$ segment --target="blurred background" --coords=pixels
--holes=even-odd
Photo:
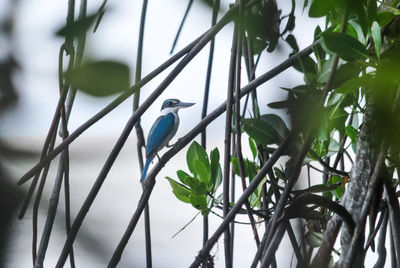
[[[0,235],[0,267],[28,267],[32,265],[31,250],[32,216],[30,207],[22,221],[16,218],[29,183],[17,188],[16,181],[37,162],[59,98],[58,77],[58,52],[64,40],[54,34],[65,25],[68,1],[36,0],[0,0],[0,203],[2,216]],[[135,135],[133,133],[119,156],[82,226],[74,245],[77,267],[101,267],[107,264],[135,209],[141,193],[140,174],[137,158]],[[187,267],[201,248],[202,234],[202,220],[200,216],[176,237],[171,237],[196,215],[197,211],[189,205],[178,201],[173,194],[165,176],[176,178],[175,170],[186,168],[185,149],[165,166],[159,175],[150,202],[153,254],[153,267]],[[132,98],[130,98],[79,137],[70,147],[70,169],[72,218],[77,212],[132,112]],[[126,63],[131,69],[132,81],[134,76],[140,15],[142,1],[115,0],[107,2],[107,10],[96,33],[88,31],[85,52],[85,59],[111,59]],[[176,0],[149,0],[144,38],[143,77],[170,57],[169,53],[188,1]],[[142,117],[142,124],[146,136],[151,125],[157,117],[163,100],[167,98],[178,98],[183,101],[196,102],[195,106],[180,112],[181,123],[175,139],[187,133],[200,119],[208,52],[207,46],[183,71]],[[209,112],[220,105],[226,98],[229,59],[233,25],[228,25],[217,35],[210,95]],[[195,1],[177,44],[176,52],[188,44],[209,28],[211,23],[211,9],[201,1]],[[288,70],[258,89],[259,103],[266,103],[261,108],[262,113],[278,111],[268,109],[267,103],[286,98],[286,93],[278,87],[293,87],[301,83],[302,75],[294,70]],[[68,127],[71,132],[108,104],[117,96],[97,98],[78,92]],[[238,224],[235,232],[234,267],[247,267],[253,258],[255,247],[250,226]],[[145,263],[145,249],[142,219],[138,225],[121,259],[120,267],[143,267]],[[45,263],[46,268],[54,266],[65,240],[63,209],[64,205],[61,197],[57,217]],[[309,19],[302,11],[303,3],[298,3],[296,10],[296,26],[294,34],[301,49],[311,44],[316,23],[323,25],[323,21]],[[262,55],[256,74],[262,74],[286,59],[291,51],[286,43],[280,42],[279,53]],[[208,127],[207,150],[217,147],[222,151],[224,139],[224,117],[222,116]],[[57,165],[53,164],[49,174],[39,217],[39,231],[42,231]],[[142,88],[141,100],[145,99],[170,71],[171,67]],[[223,267],[223,242],[221,239],[213,250],[217,267]],[[281,251],[281,255],[277,256],[278,263],[285,263],[289,266],[293,252]],[[284,14],[290,12],[291,0],[278,1],[278,7]],[[94,14],[103,1],[88,1],[88,14]],[[210,214],[210,235],[222,220]],[[222,1],[222,10],[226,10],[231,1]],[[245,216],[236,220],[247,221]],[[244,153],[250,155],[247,146]]]

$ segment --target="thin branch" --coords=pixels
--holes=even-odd
[[[292,227],[289,221],[288,222],[287,227],[287,231],[289,239],[291,243],[298,262],[298,265],[301,267],[307,267],[307,266],[301,254],[299,245],[298,245],[296,237]]]
[[[170,51],[170,55],[171,54],[173,53],[175,48],[181,32],[183,28],[183,26],[186,20],[188,14],[190,10],[193,3],[193,0],[189,0],[189,2],[184,15],[182,19],[181,23],[179,27],[173,43],[172,47]]]
[[[143,0],[139,30],[138,46],[137,53],[136,67],[135,78],[135,84],[141,80],[142,66],[143,46],[145,23],[148,2],[147,0]],[[145,207],[144,219],[145,233],[146,257],[146,268],[152,268],[152,259],[151,238],[150,213],[149,204],[147,203]],[[137,150],[140,172],[141,173],[143,169],[143,158],[142,149],[145,145],[143,130],[140,123],[140,118],[135,125],[135,127],[137,138]],[[133,104],[133,113],[138,109],[139,105],[140,95],[141,90],[140,88],[134,93]]]
[[[245,191],[247,186],[246,185],[245,171],[242,150],[241,134],[240,115],[240,96],[239,92],[241,83],[241,56],[243,35],[239,24],[239,35],[237,40],[238,44],[236,62],[236,82],[235,109],[236,113],[235,114],[236,136],[236,151],[238,162],[242,186],[242,190]],[[250,204],[246,200],[245,205],[251,226],[252,226],[253,234],[257,247],[259,246],[260,242],[255,221],[251,209]]]
[[[229,190],[231,158],[231,148],[232,126],[233,101],[235,82],[236,62],[237,52],[238,28],[237,24],[235,24],[232,43],[229,71],[227,95],[226,107],[225,130],[224,162],[223,175],[223,214],[224,218],[229,212],[229,205],[230,199],[229,194]],[[225,263],[225,267],[232,268],[231,235],[231,230],[227,228],[224,234],[224,243]]]

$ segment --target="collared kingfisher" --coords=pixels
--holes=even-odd
[[[178,110],[181,108],[185,108],[194,105],[194,103],[190,103],[182,102],[177,99],[168,99],[163,102],[161,109],[161,114],[152,126],[148,135],[146,149],[146,161],[142,172],[140,182],[144,181],[146,178],[147,172],[150,164],[159,151],[166,146],[168,146],[168,143],[176,133],[179,125],[179,121]]]

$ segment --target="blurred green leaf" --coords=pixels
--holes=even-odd
[[[316,18],[325,16],[329,14],[329,12],[332,8],[330,1],[324,0],[313,0],[313,1],[310,7],[308,15],[312,18]]]
[[[328,81],[330,74],[332,70],[332,68],[334,57],[330,57],[329,60],[325,61],[322,66],[322,68],[317,79],[317,81],[321,83],[325,83]]]
[[[253,158],[253,161],[257,156],[257,147],[254,141],[250,136],[249,139],[249,146],[251,150]]]
[[[380,54],[382,42],[381,37],[381,29],[377,21],[372,22],[371,31],[372,38],[374,42],[375,49],[378,59],[380,59]]]
[[[286,100],[282,101],[272,102],[267,104],[268,106],[269,107],[273,109],[281,109],[288,108],[289,106],[289,102]]]
[[[346,135],[350,138],[352,142],[356,142],[357,140],[358,131],[353,127],[349,125],[345,127],[345,131]]]
[[[349,25],[351,25],[357,33],[358,38],[357,38],[361,43],[365,43],[365,37],[363,31],[361,27],[357,22],[353,20],[349,20]]]
[[[378,13],[377,16],[380,27],[383,27],[390,23],[396,15],[392,12],[388,11],[382,11]]]
[[[342,84],[339,88],[335,90],[336,93],[347,94],[353,94],[362,86],[364,86],[369,85],[372,79],[371,75],[368,74],[360,77],[355,77],[350,79]]]
[[[81,35],[81,34],[85,34],[92,25],[96,19],[97,15],[97,13],[96,13],[77,20],[72,23],[65,26],[60,29],[56,32],[56,35],[58,36],[67,37],[65,36],[72,37],[77,37]]]
[[[362,29],[363,35],[366,36],[369,27],[368,16],[367,12],[368,14],[367,8],[366,6],[361,4],[360,6],[359,4],[357,9],[356,9],[359,20],[359,23]]]
[[[285,138],[289,131],[286,126],[282,119],[278,116],[274,114],[266,114],[258,118],[244,119],[242,120],[244,128],[247,134],[257,142],[265,145],[277,143],[281,141]]]
[[[332,88],[335,89],[339,87],[344,83],[349,80],[355,77],[358,77],[361,71],[361,67],[359,63],[356,61],[353,61],[340,65],[335,74],[334,79],[332,83]]]
[[[314,60],[309,56],[305,57],[301,58],[303,59],[299,59],[298,63],[294,64],[293,67],[297,70],[305,74],[309,73],[314,74],[317,72],[317,66]],[[294,54],[294,53],[289,54],[289,56],[295,55]]]
[[[356,39],[348,35],[340,33],[332,32],[325,32],[321,34],[321,44],[325,51],[331,54],[337,53],[340,57],[347,61],[362,59],[368,58],[368,56],[365,46]]]
[[[166,178],[169,182],[173,190],[173,192],[177,198],[183,202],[188,203],[190,203],[190,195],[191,191],[185,186],[177,182],[169,177],[166,177]]]
[[[73,69],[71,73],[66,73],[66,78],[70,81],[71,85],[88,94],[98,97],[106,97],[123,91],[129,89],[130,85],[130,71],[128,66],[122,63],[114,61],[106,61],[100,61],[88,62],[79,67]]]

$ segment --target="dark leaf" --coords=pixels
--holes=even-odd
[[[292,49],[297,52],[298,50],[299,52],[299,46],[298,48],[297,42],[295,38],[292,34],[289,34],[286,39],[285,41],[289,44]]]
[[[77,68],[73,69],[71,73],[66,73],[66,78],[70,81],[71,85],[88,94],[98,97],[103,97],[112,95],[123,91],[129,89],[130,83],[130,74],[129,67],[123,63],[112,61],[97,61],[93,62],[88,62]]]
[[[332,32],[325,32],[321,34],[321,44],[325,51],[332,54],[336,53],[342,58],[347,61],[362,59],[368,58],[368,56],[365,46],[356,39],[348,35],[340,33]]]
[[[330,3],[330,1],[324,0],[313,0],[313,1],[310,7],[308,15],[313,18],[322,17],[328,15],[332,7]]]
[[[267,106],[273,109],[281,109],[288,108],[289,106],[289,102],[286,100],[282,101],[273,102],[266,105],[269,105]]]
[[[98,14],[93,14],[88,16],[87,16],[82,19],[79,19],[70,24],[66,25],[56,32],[56,35],[58,36],[67,37],[65,36],[72,37],[77,37],[83,34],[85,34],[92,25],[96,19],[97,15]]]

